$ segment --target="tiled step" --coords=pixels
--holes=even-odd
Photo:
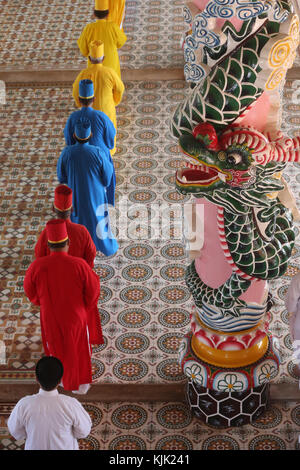
[[[98,401],[111,403],[121,401],[127,401],[133,403],[139,401],[156,403],[162,401],[179,401],[184,402],[186,399],[186,382],[178,384],[132,384],[94,383],[86,395],[76,396],[81,402]],[[30,395],[38,392],[38,386],[36,382],[26,383],[22,383],[15,381],[13,382],[0,384],[0,403],[11,402],[16,402],[25,395]],[[291,383],[271,383],[270,390],[270,398],[271,402],[280,402],[285,401],[287,402],[300,401],[299,381]],[[71,392],[66,392],[60,388],[61,393],[73,396]]]
[[[57,83],[68,85],[73,83],[79,73],[85,67],[79,68],[66,67],[64,70],[44,70],[41,68],[31,70],[27,68],[21,70],[1,69],[0,67],[0,80],[4,81],[7,84],[14,83],[12,84],[23,83],[48,83],[49,85]],[[168,69],[149,69],[145,70],[141,69],[122,69],[122,81],[128,81],[161,80],[183,80],[184,78],[183,68],[174,69],[173,67]]]
[[[74,81],[79,73],[85,66],[74,68],[71,66],[66,66],[63,70],[59,69],[54,69],[48,70],[38,66],[38,69],[26,67],[21,70],[12,70],[14,69],[0,67],[0,80],[4,81],[7,84],[22,84],[44,83],[50,85],[60,83],[66,85],[71,85]],[[143,81],[147,80],[164,81],[184,80],[183,67],[177,68],[170,67],[165,69],[150,68],[146,70],[142,69],[133,69],[123,68],[121,73],[123,81]],[[298,80],[300,75],[300,68],[298,65],[287,71],[287,80]]]
[[[4,81],[7,84],[15,84],[26,83],[30,84],[37,83],[45,83],[49,85],[59,83],[66,85],[71,85],[74,81],[79,73],[85,66],[75,68],[69,65],[62,70],[58,69],[47,70],[40,67],[36,69],[28,67],[18,70],[8,69],[0,67],[0,80]],[[183,68],[171,68],[163,69],[151,68],[146,70],[140,69],[133,69],[123,68],[121,72],[122,80],[125,81],[135,81],[154,80],[158,81],[171,80],[184,80],[184,75]]]

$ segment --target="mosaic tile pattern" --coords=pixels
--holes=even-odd
[[[178,220],[182,224],[182,197],[174,189],[174,169],[181,164],[174,144],[168,136],[168,117],[174,104],[183,97],[184,82],[126,83],[126,95],[118,110],[118,149],[114,158],[118,181],[117,190],[118,202],[114,217],[128,213],[127,221],[134,225],[138,220],[142,229],[131,230],[129,239],[121,230],[118,234],[121,249],[112,257],[98,256],[95,266],[101,280],[101,298],[99,304],[106,344],[93,350],[93,377],[95,381],[114,382],[179,382],[184,380],[178,364],[176,353],[180,340],[189,328],[190,295],[184,281],[184,274],[186,259]],[[37,88],[12,88],[8,90],[6,106],[0,117],[4,120],[3,144],[8,149],[2,160],[0,222],[2,226],[1,237],[1,264],[2,310],[0,328],[0,337],[6,346],[6,364],[0,365],[1,381],[32,380],[35,363],[42,353],[39,318],[39,309],[31,305],[24,295],[22,284],[26,270],[33,258],[33,247],[46,221],[52,217],[51,207],[56,180],[56,162],[64,145],[62,131],[67,117],[73,109],[70,87],[44,87]],[[149,218],[171,208],[170,223],[156,234],[148,233]]]
[[[179,383],[184,379],[177,363],[177,350],[180,340],[189,329],[189,315],[192,302],[184,282],[184,269],[188,262],[182,242],[182,206],[190,200],[175,192],[174,186],[175,169],[184,164],[176,146],[169,136],[168,120],[175,103],[183,98],[185,85],[182,81],[160,82],[126,82],[126,94],[118,110],[118,149],[114,158],[118,181],[116,210],[110,214],[116,221],[126,214],[125,221],[132,223],[129,239],[124,230],[119,232],[120,250],[111,258],[99,256],[96,261],[96,269],[101,278],[102,291],[99,305],[106,343],[93,351],[93,377],[95,382],[112,382]],[[46,86],[32,88],[12,87],[7,90],[7,105],[1,109],[0,116],[3,123],[2,142],[7,151],[1,157],[0,215],[1,233],[0,238],[1,254],[0,281],[1,291],[0,336],[6,347],[6,358],[0,360],[0,381],[30,381],[34,379],[34,366],[42,353],[38,308],[31,305],[24,295],[22,283],[26,270],[33,258],[33,247],[46,221],[52,217],[51,206],[56,180],[56,161],[64,144],[62,132],[67,116],[74,110],[70,87]],[[283,301],[286,290],[291,278],[299,269],[300,246],[297,242],[288,271],[281,279],[271,284],[275,302],[270,329],[279,339],[282,353],[282,363],[277,382],[294,382],[296,378],[292,356],[292,349],[286,312]],[[300,108],[293,98],[292,82],[287,82],[284,105],[283,130],[291,135],[299,134]],[[162,232],[149,233],[149,221],[164,210],[171,219]],[[299,195],[299,164],[290,164],[285,175],[297,199]]]
[[[111,404],[105,403],[88,403],[84,405],[91,417],[93,424],[91,432],[87,438],[79,440],[80,450],[102,450],[119,451],[150,450],[176,450],[180,451],[199,450],[299,450],[298,437],[300,430],[300,405],[295,403],[272,404],[269,408],[254,424],[236,428],[217,429],[211,426],[204,425],[192,415],[185,403],[158,403],[154,404],[142,403],[133,404],[124,402]],[[10,435],[6,426],[6,422],[13,407],[13,404],[0,404],[0,450],[18,450],[24,448],[24,441],[17,441]]]
[[[80,54],[77,44],[77,40],[85,25],[93,20],[92,14],[95,1],[75,0],[66,4],[65,0],[50,0],[44,3],[37,0],[30,0],[22,3],[21,9],[19,0],[2,0],[1,5],[0,30],[0,40],[2,47],[0,53],[0,69],[19,70],[29,67],[37,70],[42,69],[59,69],[79,67],[85,67],[86,61]],[[183,67],[183,54],[180,48],[180,42],[183,26],[182,8],[185,0],[150,0],[145,3],[141,0],[127,0],[124,30],[128,38],[127,42],[119,51],[121,68],[154,68]]]

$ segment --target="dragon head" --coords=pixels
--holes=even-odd
[[[176,178],[176,187],[180,192],[197,194],[208,195],[217,189],[230,189],[243,190],[254,186],[259,175],[263,177],[264,171],[257,171],[259,167],[268,169],[268,177],[279,169],[277,163],[283,163],[289,161],[299,161],[300,157],[299,149],[300,143],[298,138],[292,139],[285,137],[279,132],[276,141],[270,142],[267,136],[253,128],[247,127],[230,126],[218,136],[213,126],[207,123],[200,123],[194,129],[192,135],[182,135],[179,139],[179,145],[183,153],[190,158],[186,166],[177,171]]]

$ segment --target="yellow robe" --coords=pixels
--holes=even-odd
[[[115,23],[121,28],[122,28],[121,24],[122,24],[124,16],[125,4],[125,0],[109,0],[109,12],[108,17],[107,19]]]
[[[101,64],[92,64],[79,73],[73,85],[73,94],[77,107],[81,108],[82,106],[79,101],[79,82],[84,79],[89,79],[93,81],[95,99],[93,105],[93,109],[104,112],[112,121],[117,130],[116,108],[115,108],[121,101],[125,88],[123,83],[115,71]],[[115,139],[115,145],[113,150],[111,150],[111,156],[116,152],[116,137]]]
[[[120,65],[118,53],[118,49],[124,45],[127,39],[125,33],[114,23],[106,19],[102,19],[95,22],[87,24],[83,30],[77,42],[80,51],[83,56],[88,57],[89,55],[89,46],[91,42],[95,40],[102,41],[104,44],[104,57],[103,65],[112,68],[121,77]],[[90,65],[90,61],[88,61],[88,65]]]

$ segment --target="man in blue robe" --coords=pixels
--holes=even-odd
[[[64,134],[66,145],[73,145],[77,142],[74,136],[75,125],[78,120],[82,118],[89,119],[91,123],[91,128],[92,134],[88,144],[101,148],[105,152],[106,152],[112,164],[113,162],[111,157],[110,150],[114,148],[114,142],[116,131],[114,125],[108,116],[102,112],[92,108],[95,96],[93,82],[87,79],[85,80],[81,80],[79,84],[79,100],[83,108],[72,113],[68,119],[64,130]],[[114,206],[115,202],[115,195],[116,177],[114,169],[111,182],[107,189],[107,196],[109,204]]]
[[[74,135],[77,143],[65,147],[60,156],[57,165],[57,175],[58,179],[61,184],[66,184],[73,190],[73,211],[71,215],[71,221],[85,226],[88,230],[93,240],[97,250],[108,256],[114,254],[119,248],[118,244],[111,231],[108,210],[108,201],[106,189],[110,184],[113,176],[113,165],[107,153],[101,148],[89,144],[89,140],[91,136],[91,124],[88,119],[82,118],[76,121]]]

